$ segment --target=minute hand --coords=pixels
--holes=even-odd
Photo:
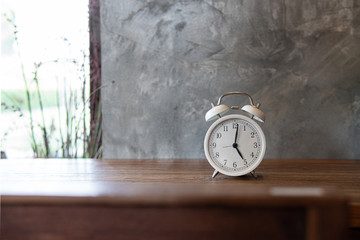
[[[238,134],[239,124],[236,124],[236,131],[235,136],[234,145],[237,141],[237,138]]]
[[[236,124],[236,129],[235,138],[234,142],[232,146],[233,146],[233,149],[234,147],[242,159],[244,159],[239,149],[238,150],[237,138],[238,134],[239,124]]]

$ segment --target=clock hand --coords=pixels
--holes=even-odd
[[[223,146],[223,148],[233,147],[231,146],[233,145],[228,145],[230,146]]]
[[[243,159],[244,161],[244,159],[239,149],[238,150],[238,146],[235,142],[233,145],[233,149],[234,147],[240,156],[242,160]]]
[[[233,149],[234,147],[241,158],[244,162],[245,166],[247,163],[246,159],[244,159],[239,149],[238,150],[238,145],[239,144],[235,143],[233,145]]]
[[[237,141],[238,132],[239,124],[236,124],[236,130],[234,143],[238,142]]]
[[[241,158],[244,162],[245,165],[247,165],[247,160],[243,158],[243,157],[239,149],[236,147],[236,149]]]
[[[241,158],[242,159],[246,162],[241,153],[239,149],[238,148],[238,144],[236,143],[237,139],[238,133],[239,124],[236,124],[236,128],[235,139],[233,146],[232,144],[233,148],[234,148],[236,149]]]

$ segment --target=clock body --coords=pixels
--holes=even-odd
[[[265,154],[266,146],[266,141],[265,136],[260,126],[253,120],[246,116],[238,114],[231,114],[220,118],[213,123],[208,130],[205,136],[204,143],[204,150],[207,160],[214,169],[223,174],[231,176],[240,176],[252,172],[261,162]]]

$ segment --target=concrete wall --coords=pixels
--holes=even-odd
[[[177,1],[173,0],[101,0],[102,71],[103,91],[102,95],[103,113],[103,140],[104,158],[205,158],[203,151],[203,138],[210,123],[204,122],[204,115],[210,107],[210,101],[216,101],[221,94],[230,91],[244,91],[252,95],[256,102],[260,102],[266,115],[266,122],[263,126],[267,141],[267,158],[360,158],[360,1],[346,0],[234,0],[230,1],[190,0]],[[240,105],[247,104],[249,100],[239,97],[228,97],[223,103]]]

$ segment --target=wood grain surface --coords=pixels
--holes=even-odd
[[[88,192],[93,195],[105,190],[100,187],[106,183],[130,183],[156,185],[173,184],[213,186],[218,185],[222,186],[231,185],[249,187],[257,185],[262,186],[287,186],[291,187],[300,186],[314,186],[336,188],[343,192],[352,202],[360,202],[360,161],[354,160],[329,160],[307,159],[265,159],[257,169],[258,178],[256,179],[248,175],[240,177],[230,177],[219,174],[215,179],[211,178],[213,170],[205,159],[171,159],[137,160],[133,159],[125,160],[64,159],[24,159],[20,160],[2,159],[0,163],[0,180],[2,184],[1,188],[3,193],[26,195],[45,192],[49,195],[76,195],[76,192]],[[87,186],[84,188],[76,188],[77,184]],[[55,183],[60,188],[52,188]],[[62,185],[67,186],[62,189]]]
[[[342,233],[341,226],[345,224],[353,228],[360,228],[360,161],[352,160],[279,159],[265,159],[257,169],[258,179],[248,175],[240,177],[230,177],[219,174],[215,179],[211,178],[212,169],[205,159],[94,160],[90,159],[9,159],[0,161],[0,182],[2,214],[2,229],[6,229],[4,239],[21,239],[25,235],[34,237],[26,239],[78,239],[90,237],[84,221],[98,217],[99,221],[118,218],[119,223],[125,224],[127,218],[119,217],[131,215],[132,220],[146,225],[138,228],[148,235],[153,222],[157,221],[163,225],[156,231],[150,231],[153,239],[181,239],[182,235],[164,237],[169,229],[173,229],[175,223],[168,219],[176,218],[190,236],[201,236],[205,239],[212,239],[208,236],[219,237],[222,231],[212,229],[219,223],[208,218],[225,218],[234,210],[240,218],[256,220],[257,224],[250,224],[235,217],[226,220],[230,224],[241,225],[254,228],[262,227],[265,233],[273,229],[278,239],[295,239],[290,233],[297,233],[300,239],[337,239]],[[118,235],[116,224],[97,224],[93,228],[92,237],[104,231],[110,231]],[[68,219],[74,219],[74,225],[59,238],[57,233],[49,230],[50,226],[66,225]],[[44,224],[35,225],[33,229],[24,226],[31,223],[36,213]],[[196,225],[202,220],[207,227],[203,232],[191,229],[191,223]],[[134,224],[122,230],[130,239],[135,228]],[[262,220],[272,219],[274,226],[260,224]],[[113,239],[111,234],[107,237],[95,237],[92,239]],[[23,234],[17,235],[17,229],[23,229]],[[150,223],[142,215],[147,212]],[[228,237],[237,232],[228,230]],[[333,231],[329,231],[328,226],[332,226]],[[202,217],[194,218],[194,214]],[[258,238],[264,236],[259,233]]]

